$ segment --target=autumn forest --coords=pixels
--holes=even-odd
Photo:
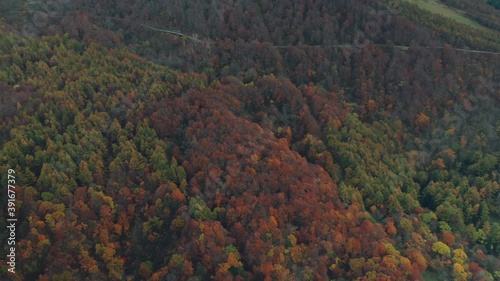
[[[0,280],[70,281],[75,280],[256,280],[500,280],[500,13],[498,1],[466,0],[221,0],[217,1],[177,0],[3,0],[0,4],[0,236]]]

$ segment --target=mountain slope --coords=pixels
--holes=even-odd
[[[20,9],[26,20],[5,14],[0,38],[1,160],[2,181],[7,182],[7,169],[16,170],[18,190],[17,275],[8,274],[6,263],[2,262],[1,277],[16,280],[208,280],[379,280],[467,280],[493,280],[499,276],[500,226],[500,188],[498,184],[500,135],[498,39],[493,11],[479,4],[478,11],[489,31],[470,31],[462,25],[403,2],[393,3],[366,1],[288,1],[164,2],[146,1],[96,1],[53,2],[50,6],[4,2],[2,10]],[[472,6],[451,0],[446,4],[472,14]]]

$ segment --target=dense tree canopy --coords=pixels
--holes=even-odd
[[[377,1],[204,1],[55,1],[43,5],[37,2],[5,1],[0,6],[0,179],[7,184],[9,168],[16,171],[17,198],[16,275],[9,274],[4,254],[0,266],[0,279],[22,280],[494,280],[500,278],[500,134],[500,107],[498,83],[500,65],[494,52],[500,51],[497,11],[480,1],[443,0],[483,27],[468,33],[463,25],[405,2]],[[7,230],[6,216],[2,216],[0,228]],[[463,52],[467,48],[491,53]]]

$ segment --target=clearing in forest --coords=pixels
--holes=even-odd
[[[437,0],[402,0],[416,5],[420,8],[427,11],[437,14],[441,15],[448,18],[456,21],[456,22],[470,26],[474,28],[491,31],[491,30],[475,21],[465,16],[465,12],[452,7],[447,6]]]

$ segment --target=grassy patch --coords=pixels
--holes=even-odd
[[[490,30],[475,21],[464,16],[464,12],[451,7],[445,5],[436,0],[402,0],[416,5],[421,9],[426,10],[433,13],[441,15],[450,19],[454,20],[459,23],[465,24],[474,28],[485,30]]]

